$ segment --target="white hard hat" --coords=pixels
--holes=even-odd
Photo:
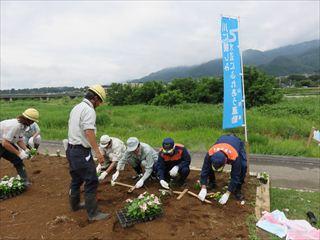
[[[127,141],[127,151],[132,152],[136,150],[140,142],[139,141],[136,137],[130,137]]]
[[[108,135],[102,135],[100,139],[100,147],[104,148],[110,143],[111,139]]]

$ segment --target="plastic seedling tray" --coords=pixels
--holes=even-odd
[[[21,189],[23,190],[17,190],[13,192],[11,192],[7,194],[0,194],[0,201],[5,200],[11,198],[12,198],[21,194],[27,189],[25,188]]]
[[[162,216],[163,215],[163,211],[162,211],[158,214],[151,216],[150,216],[143,218],[135,219],[137,218],[132,218],[128,216],[127,217],[126,210],[124,209],[122,209],[118,211],[117,210],[116,214],[119,221],[122,227],[125,228],[133,226],[135,224],[144,222],[151,221]]]

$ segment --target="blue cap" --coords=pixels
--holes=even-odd
[[[174,151],[174,140],[171,138],[165,138],[162,143],[163,151],[164,153],[168,153],[172,152],[173,149]]]
[[[210,157],[210,160],[212,165],[216,170],[220,168],[225,165],[226,161],[226,155],[221,151],[219,151],[217,152]]]

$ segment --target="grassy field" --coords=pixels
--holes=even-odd
[[[186,104],[169,108],[165,107],[144,105],[124,106],[111,106],[105,105],[97,109],[97,133],[99,137],[103,134],[107,134],[118,137],[125,141],[129,136],[136,136],[142,141],[155,146],[160,146],[163,138],[168,136],[173,137],[176,141],[185,144],[191,151],[206,151],[220,135],[231,132],[235,133],[243,139],[244,132],[243,128],[226,131],[222,131],[222,105],[198,104]],[[300,99],[286,99],[277,104],[253,108],[247,111],[248,133],[251,153],[316,157],[320,157],[319,148],[314,142],[310,147],[306,149],[306,143],[312,126],[320,128],[320,96]],[[28,107],[36,107],[40,112],[40,123],[43,139],[48,140],[60,140],[67,137],[67,130],[69,111],[82,99],[72,99],[65,98],[61,99],[45,101],[31,100],[20,100],[9,102],[0,101],[1,114],[0,120],[15,117]]]

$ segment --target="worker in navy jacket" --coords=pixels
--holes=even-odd
[[[189,166],[191,161],[190,155],[185,147],[181,144],[175,144],[173,138],[165,138],[162,143],[162,147],[159,152],[157,165],[158,177],[159,177],[161,186],[168,189],[169,185],[167,181],[171,178],[175,178],[177,187],[184,185],[186,179],[189,174],[190,170]]]
[[[244,144],[238,137],[231,135],[224,135],[219,138],[216,142],[209,150],[204,159],[200,179],[201,186],[201,190],[198,196],[200,200],[204,201],[207,193],[207,182],[209,177],[209,182],[208,186],[215,187],[215,178],[214,171],[221,172],[226,164],[231,164],[231,179],[228,188],[227,192],[223,195],[219,201],[221,204],[225,204],[229,200],[230,193],[234,193],[237,200],[243,200],[243,196],[241,192],[241,187],[244,181],[246,175],[247,167],[247,161],[245,149]]]

